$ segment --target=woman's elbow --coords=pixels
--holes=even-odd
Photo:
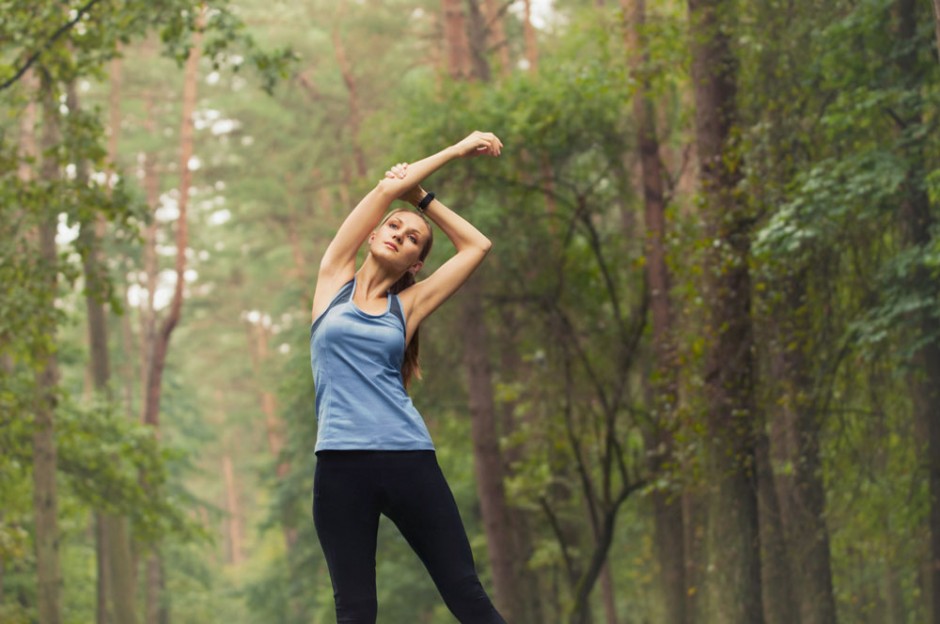
[[[484,255],[485,255],[491,250],[492,246],[492,241],[485,236],[481,236],[481,241],[477,244]]]
[[[402,191],[400,182],[389,178],[383,178],[378,182],[373,190],[373,192],[385,197],[392,199],[396,199]]]

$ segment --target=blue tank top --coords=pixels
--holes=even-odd
[[[315,451],[328,450],[435,450],[427,428],[404,388],[401,372],[405,349],[405,321],[399,298],[392,294],[388,294],[388,306],[384,314],[372,315],[360,310],[353,301],[356,282],[355,278],[342,287],[328,307],[312,324],[310,343],[312,368],[315,386],[318,429]]]

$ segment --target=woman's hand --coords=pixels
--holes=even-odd
[[[424,198],[427,193],[420,185],[414,185],[405,190],[398,198],[416,206]],[[398,163],[385,172],[385,177],[389,179],[406,179],[408,170],[408,163]]]
[[[390,179],[404,179],[407,174],[408,163],[398,163],[390,168],[390,169],[385,172],[385,178]]]
[[[499,155],[503,146],[499,138],[494,133],[475,131],[453,146],[459,157],[472,157],[487,154],[495,157]]]

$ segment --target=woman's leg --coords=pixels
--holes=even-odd
[[[333,587],[338,624],[375,624],[377,613],[375,574],[376,542],[380,511],[374,470],[367,454],[356,452],[321,452],[317,459],[314,486],[313,514],[318,536],[328,567]]]
[[[482,586],[475,569],[471,549],[454,498],[432,451],[402,454],[402,461],[396,463],[394,475],[387,471],[385,481],[388,498],[384,512],[396,525],[427,568],[449,609],[462,624],[505,624],[505,620],[497,612]]]

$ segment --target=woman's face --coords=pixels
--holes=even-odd
[[[428,225],[419,215],[406,211],[399,211],[390,215],[370,237],[370,252],[378,259],[389,262],[402,272],[409,271],[416,273],[423,263],[423,253],[429,241],[431,234]]]

